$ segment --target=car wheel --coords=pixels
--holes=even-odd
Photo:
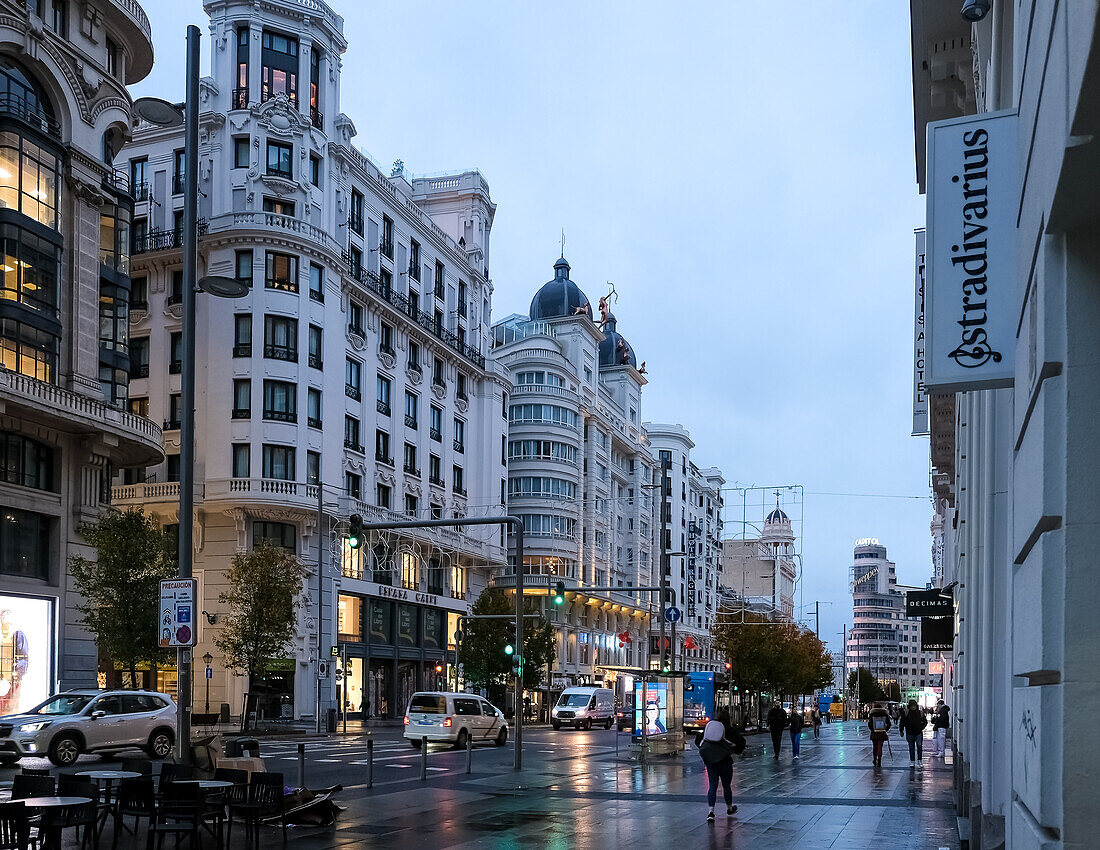
[[[580,727],[583,731],[589,731],[592,725],[591,720],[587,720],[582,723]]]
[[[458,734],[455,744],[456,749],[462,750],[466,749],[469,737],[468,733],[466,729],[461,729]]]
[[[20,756],[13,754],[0,754],[0,765],[5,766],[10,766],[15,764],[20,760]]]
[[[73,735],[62,734],[54,738],[49,747],[48,758],[55,765],[61,767],[70,766],[77,761],[82,751],[82,747],[78,738]]]
[[[561,724],[558,722],[552,722],[552,726],[553,730],[557,731],[561,729]]]
[[[174,736],[168,729],[157,729],[150,737],[147,748],[147,752],[150,758],[157,760],[164,759],[171,753],[174,742]]]
[[[508,735],[507,728],[501,728],[495,740],[495,746],[502,747],[506,744]]]
[[[422,739],[409,739],[409,743],[412,748],[418,750],[420,749],[422,745],[421,743]]]

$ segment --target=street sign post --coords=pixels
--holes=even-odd
[[[196,579],[173,579],[160,581],[160,596],[158,629],[159,635],[158,645],[163,648],[193,647],[196,642],[196,632],[194,619],[197,584]]]
[[[667,621],[671,623],[677,623],[681,618],[681,611],[677,607],[671,606],[664,610],[664,616]]]

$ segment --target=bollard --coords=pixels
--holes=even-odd
[[[298,786],[301,788],[305,788],[305,743],[297,743],[298,761]]]
[[[466,774],[471,774],[472,770],[472,736],[467,736],[466,759]]]
[[[421,741],[421,780],[426,780],[427,768],[427,763],[428,745],[427,738],[423,737]]]
[[[367,785],[368,789],[373,788],[373,769],[374,743],[373,736],[369,736],[367,743],[368,769],[368,778]]]

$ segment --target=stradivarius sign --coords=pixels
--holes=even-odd
[[[1012,386],[1014,373],[1013,356],[1016,339],[1015,305],[1016,223],[1019,189],[1017,158],[1018,114],[1013,110],[930,123],[928,129],[926,267],[926,387],[931,391],[948,392]]]

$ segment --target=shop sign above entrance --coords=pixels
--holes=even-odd
[[[449,610],[465,614],[469,613],[470,607],[466,601],[439,594],[424,593],[419,591],[364,581],[345,578],[341,578],[341,585],[344,590],[361,593],[366,595],[408,603],[412,603]]]

